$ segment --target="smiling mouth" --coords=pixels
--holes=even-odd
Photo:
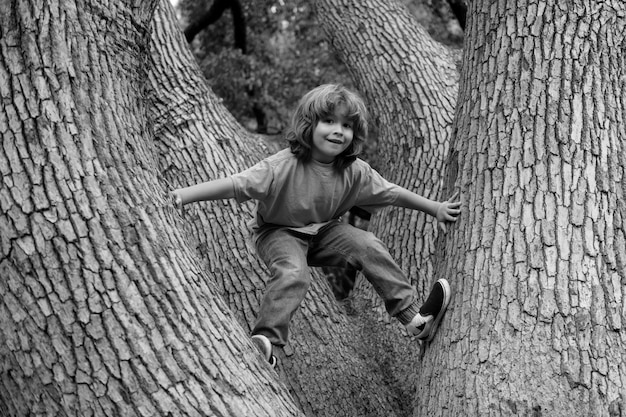
[[[341,140],[333,139],[328,139],[326,140],[332,143],[341,145],[343,142]]]

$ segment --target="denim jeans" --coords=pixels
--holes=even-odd
[[[271,228],[262,232],[256,242],[257,252],[269,269],[270,276],[252,334],[261,334],[267,336],[273,345],[283,346],[287,343],[289,322],[305,296],[310,285],[311,277],[309,266],[344,266],[347,262],[362,273],[384,301],[387,312],[392,316],[411,310],[404,321],[409,321],[417,312],[419,308],[416,304],[416,291],[391,256],[383,243],[372,233],[338,221],[334,221],[320,229],[317,235],[306,235],[284,228]]]

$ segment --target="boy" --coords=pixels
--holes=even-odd
[[[283,346],[287,343],[289,322],[302,301],[310,284],[309,266],[339,266],[348,263],[362,272],[385,302],[386,310],[404,325],[409,333],[427,341],[432,340],[450,300],[451,289],[446,279],[438,279],[423,306],[418,305],[416,292],[380,240],[371,233],[338,221],[351,207],[356,206],[371,212],[388,205],[420,210],[437,218],[444,232],[446,222],[454,222],[460,213],[460,202],[455,202],[457,195],[444,202],[435,202],[387,181],[366,163],[358,158],[367,135],[367,111],[363,101],[358,95],[339,85],[327,84],[315,88],[303,97],[295,111],[286,138],[290,146],[244,171],[230,177],[211,181],[172,191],[175,202],[181,209],[184,204],[199,201],[234,198],[240,203],[250,199],[257,200],[255,218],[249,223],[258,254],[268,267],[270,276],[251,337],[270,365],[277,365],[271,346]]]

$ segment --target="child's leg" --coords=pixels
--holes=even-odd
[[[410,282],[393,259],[384,244],[373,234],[343,223],[334,223],[321,230],[319,234],[311,242],[309,253],[309,264],[314,266],[325,265],[336,265],[343,259],[362,272],[383,300],[389,314],[397,318],[411,333],[430,340],[434,333],[449,300],[449,286],[442,280],[436,284],[421,310],[417,300],[417,294]],[[431,321],[436,322],[435,327],[427,324]]]
[[[284,346],[288,339],[288,327],[290,320],[304,298],[310,285],[311,280],[306,258],[307,241],[299,238],[285,229],[278,229],[267,232],[256,242],[258,254],[270,270],[270,278],[267,284],[252,334],[266,336],[273,345]]]
[[[398,317],[403,324],[409,323],[419,311],[416,291],[408,279],[391,256],[382,242],[372,233],[344,223],[332,223],[321,230],[319,234],[312,239],[309,251],[309,264],[313,266],[331,266],[340,265],[342,260],[346,261],[358,270],[361,271],[384,301],[388,313],[394,317]]]

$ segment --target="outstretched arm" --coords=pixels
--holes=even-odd
[[[212,200],[234,198],[234,190],[232,180],[229,178],[223,178],[202,183],[188,187],[175,190],[171,193],[180,198],[180,203],[183,205],[194,202]]]
[[[231,178],[223,178],[194,185],[189,187],[177,189],[170,192],[174,205],[180,209],[182,214],[182,209],[183,205],[194,202],[212,200],[234,198],[235,194],[233,184]]]
[[[394,205],[424,212],[436,218],[440,229],[445,233],[447,231],[446,222],[455,222],[460,212],[461,201],[455,201],[458,197],[458,192],[454,194],[451,198],[443,202],[434,201],[403,188],[402,187],[400,193]]]

